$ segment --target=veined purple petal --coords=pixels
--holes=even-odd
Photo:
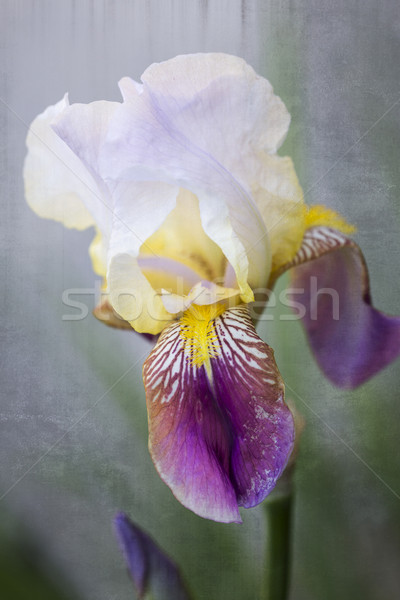
[[[212,366],[215,395],[228,420],[232,433],[230,464],[231,479],[237,498],[238,504],[247,508],[257,505],[272,491],[287,462],[293,446],[294,436],[294,428],[292,415],[284,402],[284,385],[275,362],[272,349],[260,339],[256,332],[246,307],[242,306],[224,312],[216,321],[215,327],[222,355],[212,360]]]
[[[159,473],[181,503],[202,517],[224,522],[241,522],[238,506],[250,507],[262,501],[273,488],[287,462],[293,446],[294,429],[292,415],[283,400],[284,390],[282,381],[274,360],[272,350],[257,336],[246,306],[240,306],[227,310],[214,320],[217,355],[210,359],[210,369],[194,364],[189,350],[182,340],[180,323],[171,324],[162,333],[156,346],[143,366],[149,421],[149,445],[152,458]]]
[[[114,523],[115,529],[124,557],[138,594],[139,598],[144,598],[149,591],[155,600],[189,600],[189,596],[182,581],[178,568],[144,531],[136,525],[123,513],[119,513],[115,518]]]
[[[324,227],[315,227],[306,232],[302,246],[295,258],[286,268],[296,266],[292,273],[293,300],[304,306],[305,312],[303,321],[312,349],[321,368],[329,379],[338,387],[351,388],[359,386],[397,358],[400,353],[400,317],[389,316],[377,310],[372,306],[369,286],[368,270],[362,253],[358,245],[340,232]]]

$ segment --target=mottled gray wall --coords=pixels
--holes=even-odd
[[[136,335],[106,329],[90,316],[79,322],[63,320],[62,292],[68,288],[92,288],[95,280],[86,251],[93,234],[65,230],[61,225],[39,219],[25,206],[21,175],[27,126],[37,113],[69,91],[72,102],[119,98],[116,82],[126,74],[137,79],[148,64],[186,52],[223,51],[241,55],[272,82],[292,113],[292,128],[283,150],[293,156],[308,201],[337,208],[360,229],[357,236],[369,263],[375,302],[388,312],[399,312],[400,279],[399,130],[400,9],[397,0],[352,2],[326,1],[145,1],[1,0],[0,5],[1,88],[0,92],[1,280],[2,316],[1,335],[2,397],[0,413],[1,507],[26,525],[44,552],[86,600],[129,599],[133,595],[111,532],[110,521],[116,509],[125,509],[172,554],[198,589],[197,598],[256,598],[260,573],[262,511],[243,511],[244,525],[236,528],[207,522],[182,509],[156,475],[147,451],[147,424],[140,368],[148,348]],[[298,324],[276,320],[259,330],[274,348],[290,394],[308,421],[297,476],[298,492],[295,527],[293,600],[332,599],[393,600],[399,587],[400,532],[398,426],[400,419],[398,362],[354,394],[332,389],[314,365]],[[94,297],[87,295],[90,310]]]

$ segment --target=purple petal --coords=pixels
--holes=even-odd
[[[189,596],[182,581],[178,568],[147,534],[136,525],[123,513],[119,513],[115,518],[114,525],[121,549],[139,596],[142,599],[149,591],[153,600],[188,600]]]
[[[400,317],[389,316],[375,309],[371,303],[368,272],[363,255],[358,245],[344,235],[334,230],[322,227],[315,227],[306,232],[302,245],[291,266],[301,265],[293,270],[292,285],[296,290],[292,300],[304,306],[305,312],[303,321],[312,349],[321,368],[325,374],[335,385],[345,388],[354,388],[360,385],[393,361],[400,353]]]
[[[218,356],[210,359],[211,370],[209,375],[205,366],[195,366],[181,336],[181,323],[175,323],[166,328],[144,366],[144,375],[149,421],[149,445],[152,457],[159,474],[182,504],[202,517],[224,522],[240,522],[238,506],[250,507],[262,501],[273,488],[285,466],[293,446],[294,428],[291,414],[283,400],[283,385],[273,357],[273,352],[257,335],[246,307],[242,306],[227,310],[214,321],[219,348]]]
[[[238,307],[224,312],[216,322],[216,331],[220,342],[221,356],[212,361],[212,365],[216,397],[229,422],[233,435],[230,460],[231,478],[239,505],[247,508],[257,505],[272,491],[286,464],[292,450],[294,438],[294,428],[292,415],[284,402],[284,386],[274,359],[273,350],[260,339],[256,332],[246,307]]]

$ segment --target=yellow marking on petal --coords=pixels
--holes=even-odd
[[[254,301],[254,294],[248,283],[246,282],[241,288],[240,292],[240,297],[243,303],[247,304]]]
[[[305,206],[303,202],[295,201],[285,203],[285,209],[280,208],[280,198],[276,197],[272,206],[269,217],[271,225],[267,225],[272,254],[272,261],[271,272],[272,274],[279,270],[282,266],[292,260],[301,246],[305,230]]]
[[[180,335],[183,341],[183,346],[189,353],[189,359],[192,364],[197,367],[205,366],[208,375],[211,376],[211,370],[210,359],[219,356],[219,346],[215,328],[214,320],[226,310],[224,304],[200,305],[193,304],[183,315],[181,319],[181,326]]]
[[[102,235],[100,231],[96,227],[96,233],[89,247],[89,255],[91,259],[94,272],[98,275],[105,277],[106,273],[106,266],[104,260],[104,253]]]
[[[158,256],[172,259],[189,267],[199,275],[199,279],[212,281],[218,277],[222,277],[225,269],[226,260],[219,246],[208,237],[203,228],[201,221],[198,198],[191,191],[181,188],[176,200],[176,206],[169,214],[164,222],[146,241],[142,246],[140,252],[141,256]],[[170,288],[169,281],[155,284],[151,281],[153,288]],[[158,273],[159,280],[163,273]]]
[[[305,207],[305,215],[306,229],[317,226],[324,226],[336,229],[346,234],[351,234],[356,231],[356,227],[350,224],[338,213],[322,205],[316,205],[309,207]]]

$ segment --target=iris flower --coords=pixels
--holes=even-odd
[[[149,423],[149,447],[156,469],[180,502],[200,516],[224,522],[240,522],[239,506],[251,507],[262,501],[275,485],[293,449],[294,428],[292,415],[284,401],[284,386],[271,349],[256,333],[250,310],[262,290],[272,289],[277,277],[291,268],[296,306],[301,305],[306,333],[319,365],[334,384],[352,389],[390,363],[400,353],[400,318],[385,315],[372,308],[366,266],[359,247],[347,236],[354,230],[340,215],[322,206],[307,207],[291,159],[276,154],[288,131],[290,117],[281,99],[274,94],[271,85],[240,58],[223,54],[185,55],[148,67],[139,83],[124,77],[119,83],[124,101],[69,105],[67,96],[35,119],[27,138],[28,153],[24,170],[27,202],[38,214],[77,229],[95,228],[96,234],[90,248],[94,271],[103,278],[108,297],[96,310],[96,316],[108,324],[129,328],[145,334],[160,335],[143,368]],[[337,294],[339,314],[332,310],[332,289]]]

